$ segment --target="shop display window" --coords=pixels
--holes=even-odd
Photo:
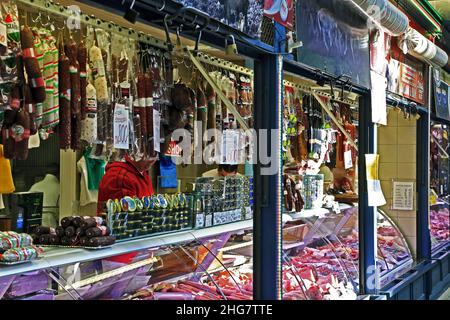
[[[450,129],[447,125],[436,123],[432,123],[431,128],[431,143],[430,147],[431,157],[430,169],[431,173],[431,179],[430,200],[431,204],[429,214],[432,249],[436,250],[442,245],[450,241],[450,213],[449,209],[450,185],[449,150],[449,133]]]
[[[350,205],[340,204],[340,214],[332,211],[324,212],[322,216],[302,217],[286,222],[283,228],[283,287],[283,299],[295,299],[314,300],[355,299],[358,293],[359,271],[358,267],[359,263],[358,214],[358,208]],[[412,256],[405,239],[390,218],[383,211],[378,211],[377,222],[377,262],[378,276],[376,283],[378,289],[383,287],[411,268],[413,264]]]
[[[188,300],[253,299],[253,235],[254,191],[251,155],[252,141],[248,134],[254,127],[254,107],[253,70],[244,66],[251,60],[241,55],[230,56],[205,45],[198,52],[186,44],[190,42],[176,31],[177,47],[172,51],[161,29],[140,25],[134,31],[116,22],[101,20],[109,14],[95,7],[83,6],[78,26],[68,30],[68,20],[74,17],[72,9],[42,0],[25,1],[1,1],[0,20],[7,23],[8,38],[6,52],[2,51],[0,85],[8,100],[23,101],[18,111],[0,103],[2,157],[9,165],[9,160],[20,161],[16,171],[12,170],[11,180],[22,181],[22,176],[13,176],[23,167],[40,166],[33,178],[40,181],[23,181],[20,189],[23,193],[7,191],[5,215],[0,218],[0,299],[44,300],[89,299]],[[27,58],[24,65],[10,65],[6,73],[4,60],[23,56]],[[10,137],[9,132],[18,128],[30,131],[30,137]],[[50,209],[49,198],[54,200],[51,220],[42,215]],[[54,158],[61,169],[59,173],[48,163]]]

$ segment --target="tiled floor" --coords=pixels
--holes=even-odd
[[[450,288],[438,299],[441,300],[450,300]]]

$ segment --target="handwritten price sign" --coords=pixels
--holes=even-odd
[[[114,137],[114,147],[117,149],[129,149],[129,114],[124,105],[120,104],[116,104],[114,111],[113,131]]]

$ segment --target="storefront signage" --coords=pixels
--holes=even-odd
[[[417,62],[404,56],[399,59],[391,58],[389,64],[387,73],[388,85],[388,91],[397,94],[414,101],[421,105],[425,105],[425,90],[424,67],[423,63]]]
[[[181,156],[182,154],[182,148],[174,141],[172,139],[169,143],[168,149],[167,150],[165,154],[167,156]]]
[[[347,1],[335,0],[298,0],[296,7],[296,20],[297,40],[302,41],[303,45],[298,51],[298,60],[305,64],[328,72],[336,76],[348,75],[355,84],[368,88],[370,87],[369,32],[366,21],[359,16],[357,12],[351,10]]]
[[[193,7],[206,13],[212,18],[241,31],[251,36],[256,37],[260,36],[262,22],[264,10],[264,4],[265,0],[175,0],[187,7]],[[291,0],[276,0],[270,2],[294,2]],[[283,8],[280,14],[280,18],[285,16],[285,11]],[[287,19],[289,20],[289,14]]]
[[[269,18],[273,20],[290,29],[294,29],[294,24],[295,4],[294,0],[265,0],[264,5],[264,15]]]

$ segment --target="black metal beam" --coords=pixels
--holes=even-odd
[[[358,179],[359,201],[358,215],[359,257],[359,290],[360,294],[376,294],[378,285],[376,274],[377,270],[376,265],[377,243],[377,231],[376,227],[377,221],[377,208],[369,206],[365,155],[375,153],[376,147],[375,143],[376,131],[376,127],[372,121],[371,100],[370,94],[360,97],[359,110],[358,143]]]
[[[276,207],[279,202],[277,191],[279,175],[262,175],[261,172],[262,167],[258,160],[254,173],[255,185],[257,186],[255,196],[254,235],[254,299],[273,300],[277,299],[278,281],[278,276],[282,270],[278,270],[278,258],[281,245],[277,237],[279,225],[277,213],[280,209]],[[278,78],[277,57],[272,55],[266,55],[259,62],[255,63],[255,128],[258,133],[260,129],[278,129],[277,120],[281,116],[277,107],[278,99],[278,93],[275,89],[277,86]],[[269,143],[270,152],[276,152],[274,146]]]
[[[252,38],[240,31],[211,18],[202,35],[202,42],[214,47],[224,49],[225,45],[225,41],[229,35],[233,35],[236,41],[239,54],[255,59],[258,59],[261,54],[274,54],[273,47],[266,44],[257,39]],[[179,11],[183,6],[179,3],[169,0],[136,0],[133,9],[139,12],[138,22],[162,29],[164,29],[164,18],[166,14],[173,15]],[[119,16],[123,16],[130,5],[132,1],[128,1],[122,6],[121,1],[99,0],[78,0],[81,2],[113,13]],[[187,25],[202,21],[195,12],[192,10],[185,13],[185,14],[173,20],[173,27],[182,24],[186,27],[181,30],[180,35],[189,39],[195,41],[197,36],[193,34],[194,28]],[[163,10],[159,11],[162,7]]]

